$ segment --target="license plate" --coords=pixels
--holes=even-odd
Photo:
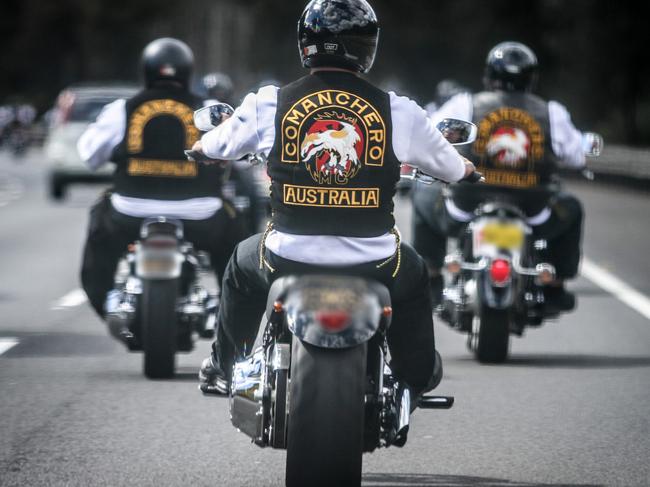
[[[163,279],[174,278],[180,276],[181,263],[176,252],[166,250],[162,251],[150,250],[145,250],[136,254],[136,272],[138,276],[142,278]]]
[[[146,273],[156,274],[163,273],[169,273],[174,271],[176,264],[173,258],[147,258],[142,260],[141,265],[141,269]]]
[[[524,237],[524,232],[518,225],[493,223],[492,223],[485,226],[481,232],[481,243],[490,244],[502,249],[514,249],[519,248],[523,245]]]

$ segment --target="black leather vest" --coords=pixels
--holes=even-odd
[[[353,74],[338,72],[319,72],[300,79],[280,89],[275,123],[276,138],[268,159],[268,172],[272,181],[271,200],[274,228],[288,233],[307,235],[333,235],[357,237],[371,237],[385,234],[394,227],[393,202],[400,164],[393,152],[390,102],[389,95]]]
[[[199,98],[181,89],[172,87],[145,89],[126,102],[126,128],[123,140],[115,150],[112,159],[116,164],[116,170],[114,176],[114,191],[120,195],[145,199],[176,200],[220,195],[219,177],[221,170],[215,165],[203,165],[186,159],[184,150],[191,148],[201,135],[193,124],[193,110],[202,106]]]
[[[478,127],[477,139],[473,144],[459,147],[459,151],[476,165],[478,170],[483,173],[486,179],[486,184],[473,186],[463,183],[453,186],[454,201],[463,209],[470,212],[481,201],[489,197],[497,197],[508,200],[522,207],[527,214],[534,214],[544,207],[548,198],[548,185],[557,166],[552,147],[547,103],[536,95],[520,92],[512,93],[500,91],[489,91],[473,95],[473,113],[472,120]]]

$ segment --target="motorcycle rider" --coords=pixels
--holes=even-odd
[[[234,360],[252,349],[271,283],[282,275],[311,272],[352,274],[375,278],[390,288],[394,316],[388,335],[394,373],[417,393],[434,388],[441,378],[440,358],[436,359],[428,275],[424,262],[408,244],[402,243],[393,218],[393,199],[403,160],[424,171],[448,181],[459,181],[475,169],[445,140],[415,101],[379,90],[359,76],[369,71],[375,58],[379,27],[376,15],[366,0],[312,0],[306,7],[297,25],[301,61],[309,74],[284,87],[267,86],[247,96],[232,116],[204,136],[194,147],[213,159],[237,159],[248,153],[262,153],[269,157],[267,168],[271,181],[272,220],[264,233],[253,236],[238,245],[226,269],[213,353],[204,362],[199,373],[203,390],[215,389],[225,393]]]
[[[259,231],[267,212],[261,189],[255,178],[255,171],[246,160],[232,162],[228,169],[227,177],[222,189],[224,193],[228,198],[237,202],[239,209],[245,210],[247,236]],[[226,103],[230,105],[234,104],[234,87],[231,77],[221,72],[210,72],[201,79],[202,89],[206,98],[203,103],[204,107],[220,103]]]
[[[450,99],[454,96],[461,93],[469,92],[470,90],[462,85],[457,81],[453,79],[442,79],[436,86],[434,100],[426,104],[424,107],[427,112],[430,116],[434,115],[436,111]]]
[[[582,135],[574,126],[566,108],[556,101],[547,102],[532,93],[538,77],[538,61],[532,50],[519,42],[504,42],[495,46],[487,56],[484,78],[485,91],[476,94],[462,93],[453,97],[432,116],[434,123],[445,118],[469,119],[479,127],[476,143],[461,147],[460,152],[477,163],[477,169],[485,175],[486,184],[471,187],[464,183],[452,186],[452,198],[445,199],[440,185],[427,186],[419,184],[414,191],[413,246],[428,261],[435,300],[439,300],[442,289],[441,269],[446,251],[446,236],[457,235],[463,223],[471,219],[473,210],[489,197],[506,198],[524,210],[536,234],[548,241],[548,259],[556,268],[557,280],[545,288],[547,305],[560,311],[573,309],[576,298],[564,288],[564,281],[576,276],[580,259],[580,248],[583,214],[580,202],[569,193],[553,191],[550,186],[558,166],[579,169],[585,165]]]
[[[147,45],[141,55],[145,88],[129,100],[119,99],[107,105],[78,141],[78,152],[91,169],[96,169],[111,159],[116,165],[113,190],[107,193],[91,209],[89,227],[83,258],[81,277],[83,287],[95,311],[103,318],[107,294],[112,287],[116,267],[128,244],[138,239],[141,222],[146,217],[164,216],[182,220],[186,239],[209,253],[219,280],[235,245],[242,237],[235,211],[230,203],[221,197],[220,188],[221,167],[217,164],[201,165],[187,160],[184,153],[200,136],[193,124],[193,111],[202,106],[202,100],[187,89],[194,65],[193,52],[184,42],[170,38],[160,38]],[[110,329],[119,338],[120,330]]]
[[[211,72],[202,77],[202,84],[206,99],[203,104],[207,106],[220,102],[232,105],[234,102],[234,86],[231,78],[227,74],[219,72]]]

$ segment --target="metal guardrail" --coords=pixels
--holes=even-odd
[[[599,175],[607,175],[640,179],[650,179],[650,148],[631,148],[626,146],[610,145],[606,144],[600,157],[588,159],[587,166],[590,170]]]

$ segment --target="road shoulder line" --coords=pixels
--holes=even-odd
[[[0,338],[0,356],[4,354],[4,353],[8,351],[19,343],[19,341],[17,338],[9,337],[4,337]]]
[[[596,264],[588,258],[584,258],[582,264],[581,274],[589,280],[614,296],[622,302],[642,315],[650,321],[650,298],[649,298],[620,279],[608,271]]]
[[[58,310],[75,307],[81,305],[87,301],[87,297],[85,293],[82,289],[78,288],[74,289],[52,303],[51,308],[53,310]]]

